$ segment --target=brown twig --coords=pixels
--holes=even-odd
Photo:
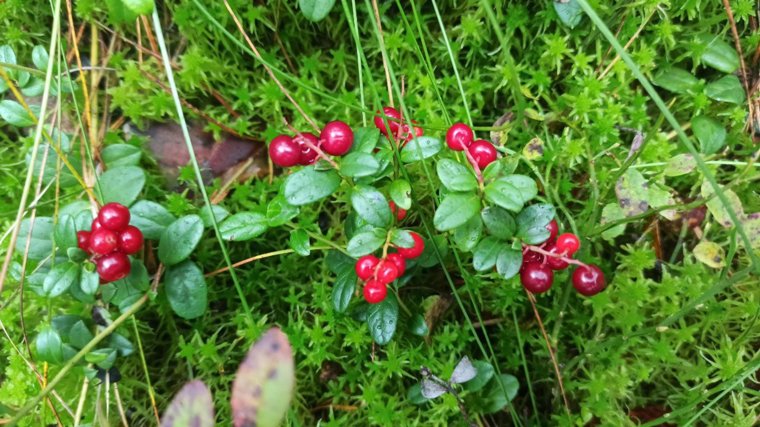
[[[740,68],[741,80],[746,93],[750,118],[754,117],[753,112],[754,108],[752,100],[752,96],[748,79],[747,71],[740,39],[736,25],[732,9],[728,0],[722,0],[730,25],[732,35],[739,58],[740,62]],[[752,120],[748,120],[746,125],[750,129]]]
[[[318,133],[320,132],[320,128],[316,124],[306,113],[282,84],[268,65],[264,61],[258,50],[245,31],[237,16],[234,12],[229,4],[228,0],[224,0],[224,4],[235,23],[239,31],[243,36],[254,55],[258,59],[269,75],[278,86],[281,91],[288,99],[302,116],[313,128]]]
[[[546,344],[556,375],[566,411],[569,413],[569,404],[565,392],[562,378],[556,357],[551,343],[547,334],[541,318],[536,306],[535,296],[529,291],[525,290],[532,307],[536,319]]]

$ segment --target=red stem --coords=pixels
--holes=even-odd
[[[567,263],[570,264],[587,267],[586,264],[578,260],[568,257],[563,254],[558,254],[547,251],[537,246],[529,245],[524,245],[525,249],[541,254],[545,256],[549,256],[554,258],[558,258]]]
[[[483,185],[483,178],[481,170],[476,161],[467,148],[463,150],[468,160],[472,166],[475,171],[478,181],[481,186]]]
[[[337,170],[339,170],[339,166],[334,160],[329,157],[317,146],[311,143],[309,139],[303,136],[303,133],[296,130],[291,126],[287,120],[283,116],[283,121],[290,131],[299,136],[304,143],[310,148],[314,150],[317,154],[319,159],[323,159],[328,162],[331,166]]]

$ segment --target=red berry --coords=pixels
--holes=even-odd
[[[387,294],[387,286],[375,280],[369,280],[365,285],[363,290],[363,294],[366,301],[371,304],[376,304],[382,302],[385,298]]]
[[[133,254],[139,252],[143,245],[143,241],[144,241],[142,232],[136,226],[128,226],[118,237],[119,242],[118,246],[120,251],[126,254]]]
[[[530,263],[543,263],[544,261],[544,256],[541,254],[537,252],[531,251],[530,250],[523,254],[523,259],[522,264],[523,266]]]
[[[91,233],[89,244],[92,252],[99,255],[106,255],[116,250],[118,246],[118,234],[105,228]]]
[[[530,292],[537,294],[545,292],[551,288],[553,281],[553,271],[546,265],[535,263],[530,263],[523,266],[520,273],[521,282],[524,288]]]
[[[118,203],[108,203],[102,207],[98,215],[97,219],[101,225],[105,228],[115,232],[119,232],[125,229],[129,223],[130,219],[130,213],[127,207]]]
[[[399,276],[398,270],[395,264],[389,260],[385,259],[380,261],[376,271],[376,280],[383,284],[387,284],[392,282],[396,280]]]
[[[400,124],[401,115],[399,111],[392,107],[383,107],[383,113],[378,112],[374,119],[375,126],[380,130],[382,134],[388,136],[388,128],[390,128],[391,133],[395,135],[398,131]],[[386,128],[386,119],[388,123]],[[383,117],[384,114],[385,120]]]
[[[321,145],[321,149],[328,154],[337,156],[341,156],[347,153],[353,144],[354,138],[353,132],[349,125],[341,121],[333,121],[326,124],[320,135]]]
[[[446,136],[446,142],[450,149],[457,151],[461,151],[472,144],[474,137],[474,133],[470,127],[462,123],[456,123],[448,129]]]
[[[284,135],[279,135],[271,141],[268,149],[270,158],[272,159],[273,163],[281,167],[291,167],[299,164],[301,160],[301,148],[298,143],[293,140],[290,136]]]
[[[96,217],[92,222],[91,225],[91,232],[94,232],[99,230],[103,228],[103,227]]]
[[[380,261],[376,256],[372,255],[365,255],[358,259],[355,265],[355,270],[359,279],[363,280],[367,280],[374,275],[375,270]]]
[[[475,160],[479,168],[483,169],[497,159],[497,152],[493,145],[489,142],[484,140],[478,140],[474,142],[467,148],[470,154]]]
[[[571,257],[580,247],[580,242],[577,236],[571,233],[563,233],[557,237],[555,245],[559,253],[563,253]]]
[[[393,201],[389,201],[389,206],[391,211],[394,215],[398,221],[399,221],[403,220],[406,216],[407,214],[407,210],[398,207]]]
[[[569,264],[565,261],[557,257],[545,256],[546,264],[553,270],[563,270],[568,267]],[[547,247],[546,246],[545,250],[554,254],[560,255],[561,254],[555,245],[551,245]]]
[[[80,249],[86,252],[90,252],[89,242],[91,233],[88,231],[79,231],[76,233],[77,237],[77,244]]]
[[[546,229],[550,231],[550,235],[547,241],[552,241],[556,238],[559,231],[558,224],[555,220],[551,220],[548,225],[547,223]]]
[[[602,291],[605,287],[605,278],[603,272],[595,265],[591,264],[591,265],[578,267],[573,273],[572,278],[572,282],[575,289],[581,294],[585,296],[592,296]]]
[[[96,261],[97,265],[97,271],[102,282],[106,283],[122,279],[128,275],[131,267],[129,258],[124,254],[120,252],[114,252],[112,253],[101,257]]]
[[[314,163],[318,157],[318,153],[305,142],[307,140],[314,146],[319,146],[319,140],[316,135],[309,133],[301,133],[293,138],[293,141],[299,145],[301,151],[300,158],[300,165],[310,165]]]
[[[411,259],[419,257],[423,253],[425,245],[424,246],[424,241],[420,235],[414,232],[409,232],[414,241],[414,245],[410,248],[406,248],[398,247],[397,249],[399,254],[406,259]]]
[[[396,266],[398,277],[402,277],[405,272],[406,268],[406,261],[403,256],[398,253],[391,253],[387,255],[386,260],[390,261]]]

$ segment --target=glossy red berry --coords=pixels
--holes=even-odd
[[[349,125],[341,121],[333,121],[326,124],[320,135],[321,145],[321,149],[328,154],[337,156],[341,156],[347,153],[350,149],[354,140],[354,135],[352,130]]]
[[[553,272],[547,265],[535,263],[530,263],[523,266],[520,273],[521,282],[524,288],[532,293],[537,294],[545,292],[551,288],[553,281]]]
[[[387,292],[387,285],[379,282],[373,279],[368,281],[365,285],[363,290],[363,294],[366,301],[371,304],[376,304],[382,302],[386,298]]]
[[[550,235],[547,241],[552,241],[557,237],[559,230],[558,224],[556,220],[551,220],[548,225],[547,223],[546,229],[550,231]]]
[[[130,213],[127,207],[118,203],[108,203],[101,208],[98,214],[97,221],[105,228],[115,232],[119,232],[125,229],[129,223],[130,219]]]
[[[365,255],[358,259],[355,265],[355,270],[358,277],[362,280],[367,280],[374,275],[375,270],[380,261],[376,256],[372,255]]]
[[[103,229],[91,233],[90,237],[89,246],[92,252],[99,255],[106,255],[116,250],[118,246],[118,234],[108,229],[103,228]]]
[[[77,232],[77,244],[80,249],[86,252],[90,252],[89,242],[90,240],[91,232],[82,230]]]
[[[387,284],[392,282],[396,280],[399,276],[398,270],[395,264],[389,260],[385,259],[380,261],[376,271],[376,280],[383,284]]]
[[[273,163],[281,167],[290,167],[300,164],[301,158],[301,148],[298,143],[293,140],[290,136],[284,135],[279,135],[271,141],[268,149],[270,158],[272,159]]]
[[[580,247],[580,242],[577,236],[571,233],[563,233],[557,237],[555,245],[559,253],[563,253],[571,257]]]
[[[398,131],[400,126],[401,119],[401,115],[399,111],[392,107],[383,107],[383,113],[378,112],[374,119],[375,126],[380,130],[382,134],[388,136],[388,128],[390,128],[391,133],[395,135]],[[388,124],[386,128],[386,120]],[[384,114],[385,118],[382,118]]]
[[[128,226],[124,231],[119,234],[118,241],[119,239],[118,247],[120,251],[126,254],[133,254],[139,252],[142,248],[144,240],[142,232],[136,226]]]
[[[97,231],[103,228],[103,227],[96,217],[92,222],[91,225],[91,230],[89,231],[93,232]]]
[[[547,256],[545,257],[546,263],[552,270],[563,270],[568,267],[569,264],[565,261],[557,257]],[[549,246],[544,249],[549,252],[554,254],[561,255],[561,253],[554,244]]]
[[[293,138],[293,141],[299,145],[301,154],[300,155],[300,165],[310,165],[314,163],[318,157],[318,153],[304,141],[310,142],[314,146],[319,147],[319,140],[316,135],[309,133],[300,133]]]
[[[393,201],[389,201],[389,206],[391,211],[398,221],[399,221],[403,220],[406,216],[407,214],[407,210],[398,207]]]
[[[124,254],[120,252],[114,252],[97,259],[97,271],[102,282],[106,283],[122,279],[128,275],[131,267],[129,258]]]
[[[544,261],[544,256],[541,254],[537,252],[531,251],[527,251],[527,252],[523,254],[523,259],[522,264],[523,266],[530,263],[543,263]]]
[[[392,262],[396,266],[398,277],[402,277],[406,270],[406,262],[405,258],[398,253],[391,253],[386,256],[386,260]]]
[[[424,241],[420,235],[414,232],[409,232],[414,241],[414,245],[410,248],[406,248],[398,247],[397,249],[399,254],[406,259],[411,259],[419,257],[423,253],[425,245]]]
[[[603,273],[597,266],[592,264],[592,265],[578,267],[573,273],[572,278],[572,282],[575,289],[581,294],[585,296],[592,296],[602,291],[605,287],[605,278]]]
[[[467,148],[470,154],[474,159],[480,169],[483,169],[497,159],[497,152],[494,146],[490,142],[483,140],[478,140],[474,142]]]
[[[463,150],[472,144],[474,137],[474,133],[470,127],[462,123],[456,123],[448,129],[446,136],[446,141],[449,148],[456,151],[461,151]]]

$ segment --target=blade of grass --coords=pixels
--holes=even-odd
[[[755,272],[760,274],[760,257],[752,249],[752,244],[737,215],[724,192],[707,166],[704,160],[669,109],[649,81],[643,74],[636,63],[627,53],[606,25],[586,0],[576,0],[597,28],[614,48],[625,63],[673,128],[681,142],[692,155],[704,177],[710,184],[720,200],[738,231],[750,258]]]
[[[211,204],[205,187],[200,168],[195,154],[182,108],[182,106],[175,82],[170,60],[157,11],[154,10],[152,18],[155,32],[163,60],[163,63],[174,102],[179,122],[194,171],[199,190],[207,208],[211,211]],[[218,223],[214,215],[211,215],[211,222],[225,262],[229,268],[230,274],[242,305],[242,308],[249,323],[252,328],[255,324],[251,310],[232,264],[226,244],[222,238]]]

